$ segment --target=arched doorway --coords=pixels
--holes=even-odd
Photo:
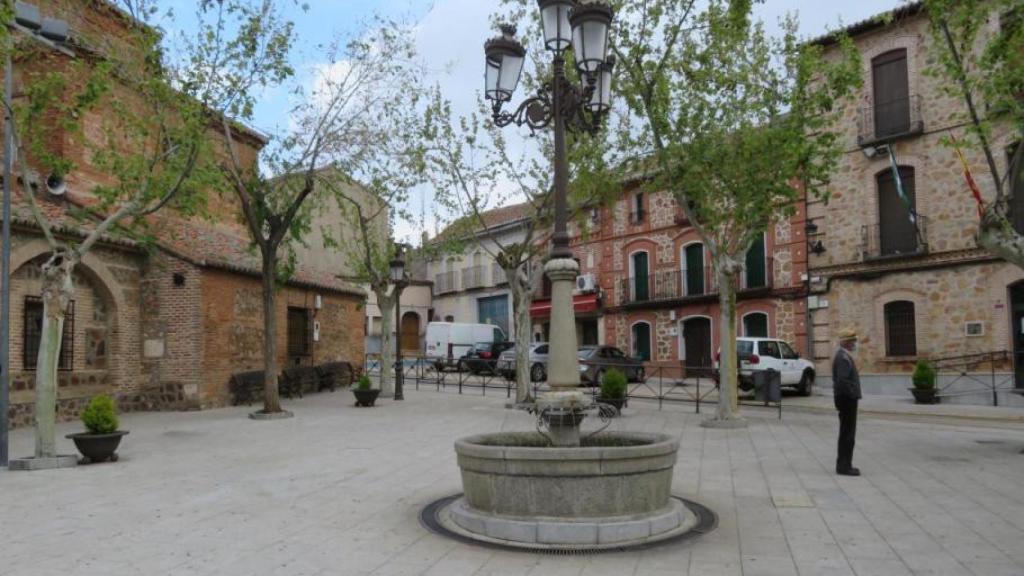
[[[420,352],[419,334],[420,318],[417,312],[408,311],[404,313],[401,320],[400,346],[403,351],[415,354]]]
[[[701,316],[684,319],[681,323],[682,327],[682,342],[683,362],[687,374],[691,375],[709,371],[712,367],[712,333],[711,320],[706,317]]]
[[[651,325],[645,321],[638,321],[632,325],[631,334],[631,355],[636,358],[644,362],[649,362],[651,359]]]

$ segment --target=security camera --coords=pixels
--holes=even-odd
[[[56,196],[63,196],[66,190],[66,183],[62,175],[51,173],[46,180],[46,188],[49,193]]]

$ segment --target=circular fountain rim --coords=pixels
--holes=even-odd
[[[642,456],[655,456],[677,452],[679,442],[677,437],[665,434],[637,432],[601,432],[601,437],[621,437],[647,441],[646,443],[617,446],[613,445],[564,447],[560,446],[522,446],[511,444],[492,444],[479,442],[483,439],[514,436],[531,437],[543,436],[535,432],[496,432],[470,435],[455,440],[456,454],[485,458],[498,458],[507,459],[510,455],[516,459],[599,459],[634,458]]]
[[[459,493],[433,501],[423,508],[419,516],[420,523],[427,529],[436,534],[464,543],[494,549],[531,553],[566,554],[591,554],[642,550],[684,541],[713,531],[718,525],[717,515],[709,508],[695,501],[675,495],[669,497],[680,504],[695,520],[660,535],[637,541],[627,541],[602,544],[550,544],[497,539],[465,530],[444,516],[449,513],[451,507],[461,499],[463,494]]]

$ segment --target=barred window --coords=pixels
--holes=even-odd
[[[917,354],[916,342],[915,308],[913,302],[907,301],[896,301],[887,303],[884,307],[884,311],[886,334],[886,356],[913,356]]]
[[[36,370],[39,350],[41,341],[43,318],[43,302],[41,298],[33,296],[26,296],[24,307],[23,338],[23,366],[25,370]],[[74,331],[74,301],[70,301],[65,317],[61,348],[59,357],[58,370],[69,371],[73,369]]]
[[[304,308],[289,307],[287,317],[287,331],[288,336],[287,343],[289,357],[295,357],[307,356],[311,353],[312,329],[312,325],[309,310]]]

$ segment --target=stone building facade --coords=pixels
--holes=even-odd
[[[1020,396],[1009,392],[1024,385],[1024,363],[1015,360],[1024,350],[1022,271],[979,248],[975,241],[979,218],[954,149],[939,141],[953,134],[963,142],[967,110],[960,100],[939,88],[947,79],[926,73],[934,40],[920,2],[893,10],[893,19],[876,18],[848,28],[862,55],[864,86],[856,101],[847,106],[837,127],[846,150],[830,185],[828,202],[809,193],[805,204],[814,240],[820,240],[827,251],[810,257],[810,294],[813,352],[821,374],[827,374],[828,362],[836,347],[835,333],[849,326],[861,335],[859,363],[865,393],[906,396],[915,361],[992,353],[993,361],[953,367],[940,377],[940,386],[947,386],[947,401],[992,403],[992,395],[985,390],[993,381],[1005,390],[999,394],[1001,403],[1020,403]],[[985,200],[994,198],[994,188],[980,147],[962,148]],[[1015,137],[1011,125],[997,125],[992,138],[1000,171],[1005,171]],[[894,155],[901,182],[916,211],[915,222],[897,197],[889,149]],[[984,34],[999,30],[1000,16],[993,13]],[[955,377],[960,368],[973,375],[974,380]],[[830,48],[828,36],[817,41]]]
[[[230,374],[262,367],[262,312],[259,258],[252,250],[233,195],[210,189],[207,208],[212,218],[187,220],[166,212],[152,223],[153,242],[143,245],[119,235],[102,238],[75,270],[75,298],[66,323],[64,350],[59,371],[58,418],[74,419],[91,396],[102,393],[113,395],[124,410],[190,410],[227,405]],[[300,259],[292,279],[281,288],[277,299],[279,366],[316,364],[341,360],[362,365],[365,291],[336,278],[337,270],[317,266],[321,258]],[[35,357],[38,341],[40,266],[51,251],[32,218],[20,187],[14,187],[12,230],[10,412],[12,426],[32,425],[34,396]],[[81,142],[102,125],[102,108],[83,119],[83,136],[54,130],[52,146],[76,164],[66,176],[67,190],[62,196],[50,196],[42,185],[30,192],[49,218],[60,241],[77,242],[96,224],[96,217],[72,218],[71,212],[86,212],[94,202],[90,191],[98,184],[111,184],[111,178],[93,163],[90,148]],[[76,50],[91,50],[86,62],[125,36],[126,16],[107,3],[78,0],[50,0],[38,2],[44,14],[69,20]],[[20,84],[37,66],[61,66],[57,55],[15,61],[15,95],[21,94]],[[266,141],[260,134],[240,126],[235,137],[242,159],[253,159]],[[221,142],[219,131],[210,130],[215,143]]]

